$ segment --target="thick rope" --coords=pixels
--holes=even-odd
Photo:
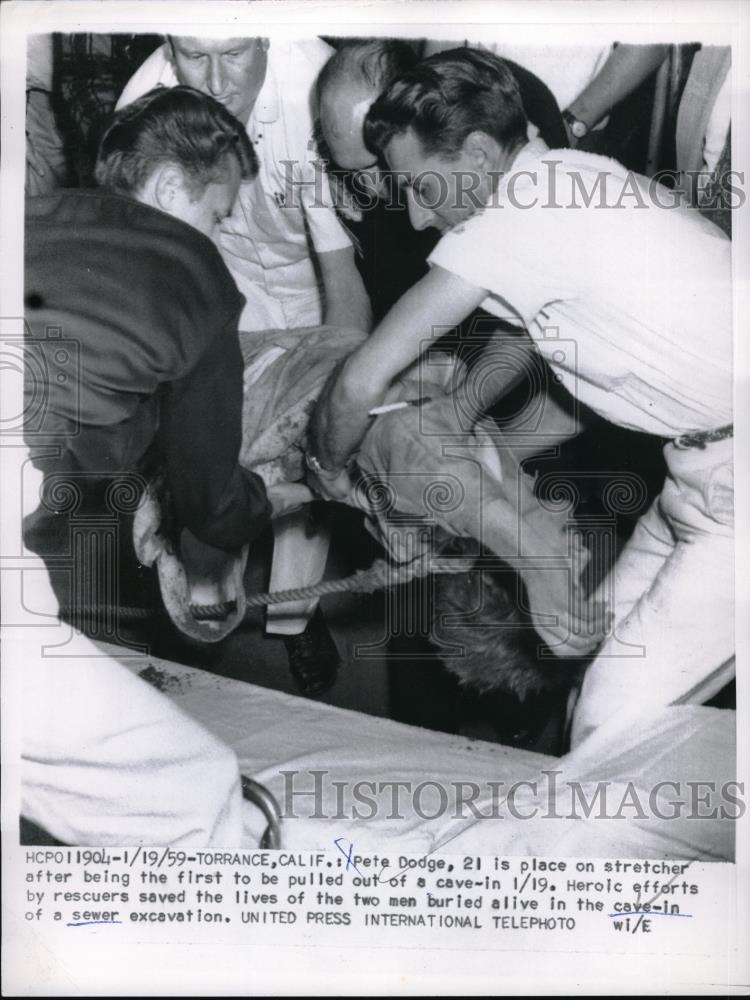
[[[431,573],[456,573],[469,571],[476,562],[473,558],[422,557],[403,564],[395,564],[384,559],[377,559],[369,569],[359,570],[347,577],[323,582],[306,587],[273,592],[268,592],[246,596],[246,606],[247,610],[273,605],[313,599],[334,593],[370,593],[407,583],[414,579],[424,577]],[[148,608],[102,604],[81,606],[75,609],[78,614],[97,615],[117,612],[122,619],[146,619],[158,613]],[[201,606],[203,611],[210,612],[213,606]],[[74,609],[66,608],[68,614]]]
[[[474,559],[444,558],[427,559],[423,557],[404,564],[394,564],[384,559],[377,559],[369,569],[359,570],[347,577],[336,580],[326,581],[308,587],[246,596],[247,609],[290,602],[313,599],[327,594],[348,592],[369,593],[406,583],[413,579],[423,577],[431,573],[455,573],[468,571],[474,563]]]

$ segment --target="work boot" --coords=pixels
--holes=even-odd
[[[304,696],[312,698],[319,697],[334,685],[341,660],[336,646],[321,611],[318,607],[302,633],[296,635],[284,636],[284,643],[287,651],[291,673],[299,690]]]

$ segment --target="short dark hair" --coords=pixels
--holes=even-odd
[[[372,105],[365,120],[364,139],[369,148],[381,153],[394,136],[413,129],[427,155],[436,154],[453,157],[458,154],[467,136],[473,131],[484,131],[507,149],[526,141],[528,123],[515,76],[505,62],[490,52],[471,48],[456,48],[427,58],[398,77]]]
[[[416,52],[409,43],[399,39],[370,39],[347,40],[325,65],[320,73],[317,84],[318,96],[322,95],[325,88],[332,85],[359,79],[364,84],[372,90],[380,92],[390,85],[394,79],[414,66],[417,61]]]
[[[101,139],[95,169],[96,182],[124,195],[134,195],[141,189],[156,166],[163,163],[174,163],[184,171],[191,195],[197,197],[209,185],[226,177],[226,157],[234,155],[238,162],[242,179],[254,178],[258,168],[257,159],[245,129],[227,109],[212,98],[190,87],[178,86],[170,88],[159,86],[115,114]]]

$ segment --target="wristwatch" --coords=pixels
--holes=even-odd
[[[589,126],[584,122],[577,118],[567,109],[562,112],[562,116],[573,137],[577,139],[581,139],[585,137],[589,131]]]

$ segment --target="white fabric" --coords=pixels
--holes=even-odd
[[[351,242],[334,210],[329,187],[313,137],[312,90],[316,77],[334,51],[319,38],[300,41],[271,40],[265,81],[246,127],[259,159],[259,175],[251,182],[243,183],[232,216],[222,224],[221,249],[225,260],[247,302],[239,323],[242,330],[315,326],[321,323],[323,304],[311,252],[319,254],[351,247]],[[117,105],[119,110],[157,85],[174,86],[179,83],[164,44],[141,65],[124,89]]]
[[[481,820],[468,824],[440,848],[448,853],[525,855],[596,858],[665,858],[714,861],[734,860],[736,809],[720,792],[724,784],[735,781],[735,712],[694,706],[644,708],[637,721],[612,718],[571,753],[546,765],[547,771],[535,776],[536,787],[523,788],[513,799],[517,814],[497,823]],[[691,805],[690,782],[714,782],[709,804]],[[578,787],[586,803],[596,803],[588,817],[574,788]],[[606,793],[604,809],[596,795]],[[537,821],[525,819],[536,810]],[[678,801],[688,806],[678,811]]]
[[[24,663],[22,763],[21,767],[22,813],[64,843],[97,846],[152,844],[180,846],[257,846],[265,824],[260,812],[242,799],[237,761],[233,752],[146,682],[125,669],[148,669],[149,659],[124,650],[102,645],[80,637],[65,649],[65,656],[43,655],[38,642],[11,656],[9,662]]]
[[[713,172],[725,145],[730,124],[731,114],[731,75],[728,73],[722,85],[713,107],[706,131],[703,153],[704,167],[707,172]]]
[[[556,45],[539,45],[509,44],[504,41],[483,40],[481,47],[486,48],[502,58],[509,59],[533,73],[544,82],[554,95],[561,110],[566,109],[598,75],[613,50],[613,44]]]
[[[614,424],[670,438],[691,430],[711,429],[731,422],[732,380],[731,270],[730,243],[718,228],[688,208],[661,208],[650,201],[648,189],[626,196],[635,183],[649,185],[612,160],[578,151],[549,150],[538,139],[523,148],[501,181],[493,204],[444,235],[429,260],[490,293],[483,305],[489,312],[524,323],[545,358],[571,393]],[[604,185],[585,208],[581,188],[591,195],[597,182]],[[670,205],[669,193],[661,187],[655,196]]]
[[[669,471],[662,493],[636,527],[610,577],[601,585],[599,597],[608,602],[615,615],[615,633],[606,641],[587,672],[574,717],[573,736],[574,744],[614,713],[637,720],[649,706],[678,702],[702,703],[717,693],[734,675],[734,563],[732,438],[697,449],[681,450],[671,443],[664,448]]]
[[[491,855],[523,855],[722,859],[733,859],[734,823],[730,818],[660,819],[657,813],[644,820],[626,808],[618,818],[600,819],[597,808],[591,818],[570,818],[571,804],[566,782],[580,782],[590,800],[597,781],[610,782],[608,815],[616,812],[630,781],[648,809],[650,793],[658,781],[714,780],[718,788],[735,777],[734,712],[685,705],[643,713],[638,726],[607,724],[567,757],[559,758],[409,726],[262,688],[154,659],[153,665],[169,680],[166,690],[174,702],[236,751],[242,773],[259,780],[275,794],[286,817],[282,824],[282,846],[286,849],[326,849],[340,836],[356,845],[357,852],[439,852]],[[542,817],[548,807],[545,772],[558,771],[557,819],[546,816],[536,822],[513,817],[504,801],[511,785],[526,780],[538,782],[536,801]],[[483,815],[491,812],[494,781],[498,819],[476,819],[468,805],[456,808],[458,782],[477,783],[484,797],[474,800]],[[410,782],[412,793],[422,781],[428,783],[417,797],[406,791],[398,793],[394,810],[391,785],[378,793],[375,785],[399,781]],[[661,814],[670,815],[670,801],[681,798],[669,786],[657,795]],[[528,811],[529,788],[520,788],[515,802],[521,815]],[[376,814],[353,793],[356,783],[379,807]],[[434,782],[445,790],[443,802]],[[351,816],[356,805],[363,819]],[[468,783],[463,794],[465,803],[470,794]],[[333,782],[345,783],[339,793]],[[310,794],[318,781],[319,795]]]
[[[614,47],[614,43],[565,45],[553,44],[542,45],[524,44],[510,44],[504,40],[495,41],[484,32],[481,39],[465,39],[460,42],[447,43],[428,40],[425,47],[425,57],[458,45],[466,45],[486,48],[502,58],[510,60],[530,71],[546,84],[553,94],[561,110],[567,108],[596,77],[609,57]]]

